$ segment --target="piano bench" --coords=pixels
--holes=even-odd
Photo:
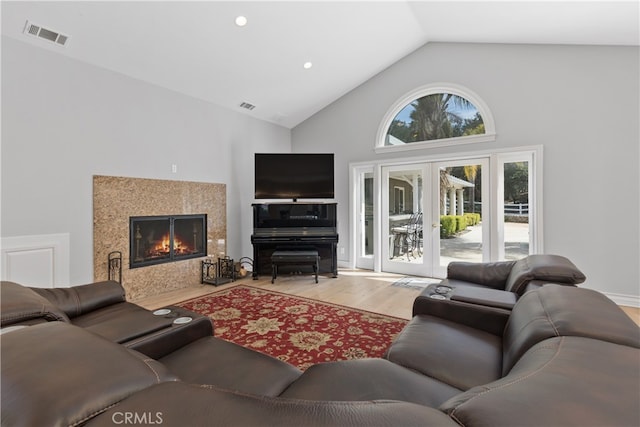
[[[278,268],[279,265],[310,265],[313,267],[313,271],[315,275],[315,283],[318,283],[319,255],[317,250],[278,250],[273,252],[271,257],[272,269],[272,278],[271,283],[274,283],[277,276]]]

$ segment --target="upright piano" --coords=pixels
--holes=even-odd
[[[258,275],[263,274],[271,275],[271,254],[277,250],[317,250],[320,258],[319,267],[319,273],[331,273],[333,277],[337,277],[337,245],[338,241],[337,226],[337,203],[315,203],[291,202],[289,203],[265,203],[253,204],[253,233],[251,237],[253,248],[253,278],[257,279]]]

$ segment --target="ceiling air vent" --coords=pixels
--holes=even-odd
[[[240,105],[241,108],[244,108],[249,110],[253,110],[255,107],[255,105],[246,102],[242,102]]]
[[[63,46],[68,42],[69,36],[65,35],[49,29],[40,26],[31,22],[27,21],[25,26],[24,33],[32,36],[47,40],[56,44]]]

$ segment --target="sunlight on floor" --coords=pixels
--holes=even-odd
[[[392,283],[393,282],[404,276],[400,274],[390,273],[373,273],[372,271],[362,270],[344,270],[340,269],[339,274],[343,276],[356,277],[360,277],[371,280],[375,280]]]
[[[443,280],[440,278],[427,277],[417,276],[413,276],[401,274],[381,272],[379,273],[375,273],[371,271],[365,270],[346,270],[340,269],[340,275],[344,276],[357,277],[361,277],[367,279],[380,281],[385,282],[392,283],[402,278],[410,277],[417,279],[422,279],[426,281],[432,282]]]

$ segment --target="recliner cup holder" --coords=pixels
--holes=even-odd
[[[448,286],[442,285],[437,285],[435,288],[435,292],[438,294],[446,294],[453,290],[452,289],[452,288]]]
[[[182,317],[176,318],[173,322],[174,324],[179,325],[188,323],[192,321],[193,319],[192,317],[184,316],[186,317]]]
[[[428,297],[432,299],[439,300],[448,300],[453,290],[451,286],[436,284],[432,284],[427,287]]]

